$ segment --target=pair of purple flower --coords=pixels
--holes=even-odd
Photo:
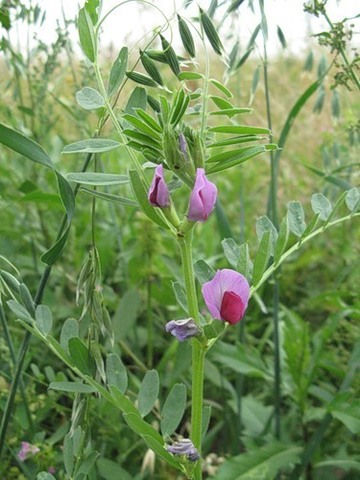
[[[248,303],[250,290],[248,282],[242,274],[230,269],[223,269],[217,271],[213,279],[203,285],[202,292],[205,302],[213,318],[227,322],[233,325],[239,322],[244,316]],[[192,318],[181,320],[172,320],[166,324],[165,329],[179,340],[183,341],[189,338],[197,335],[200,331],[198,326]]]
[[[213,318],[225,321],[233,325],[237,323],[243,318],[249,300],[249,285],[245,277],[237,272],[229,269],[217,270],[213,279],[203,285],[202,291],[205,302]],[[194,222],[198,221],[205,222],[215,206],[217,194],[217,186],[207,179],[203,168],[197,168],[195,183],[190,196],[188,215],[188,219]],[[158,165],[156,169],[148,194],[149,201],[154,207],[165,208],[170,206],[170,194],[164,178],[163,165]],[[169,332],[181,341],[200,333],[199,327],[192,318],[178,320],[173,320],[167,323],[165,327],[167,332]]]
[[[217,189],[216,185],[207,179],[203,168],[197,168],[196,177],[194,187],[191,193],[188,214],[188,219],[194,222],[198,221],[205,222],[214,208],[217,196]],[[170,206],[170,194],[164,178],[163,167],[162,165],[158,165],[155,170],[155,172],[149,191],[148,197],[149,201],[154,207],[165,208]]]

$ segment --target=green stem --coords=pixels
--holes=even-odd
[[[236,428],[237,434],[236,438],[238,443],[238,445],[234,442],[238,450],[238,452],[241,447],[241,439],[242,423],[242,399],[245,387],[245,375],[239,374],[236,378],[237,407],[238,414],[236,418]],[[244,184],[243,175],[240,175],[239,201],[240,205],[240,216],[239,220],[240,232],[240,244],[245,243],[246,239],[245,232],[245,216],[246,218],[244,195]],[[240,344],[244,344],[245,340],[245,333],[246,317],[239,323],[238,330],[238,336]]]
[[[350,214],[323,225],[317,229],[312,232],[304,238],[301,239],[297,242],[282,255],[278,262],[274,263],[266,270],[258,283],[250,288],[250,297],[255,293],[280,266],[286,259],[302,247],[303,245],[316,236],[322,233],[326,230],[347,220],[360,216],[360,212],[355,213]]]
[[[150,370],[153,364],[154,337],[154,330],[151,306],[152,282],[150,274],[147,279],[147,299],[146,303],[147,327],[147,365]],[[151,262],[151,255],[150,260]]]
[[[200,323],[197,297],[194,274],[193,267],[192,248],[192,244],[193,230],[191,230],[182,237],[178,237],[178,242],[180,250],[183,272],[188,304],[188,312],[190,316],[194,319],[197,325]]]
[[[9,349],[10,355],[15,368],[17,363],[16,355],[13,343],[11,337],[6,318],[2,303],[0,301],[0,319],[4,332],[5,340]],[[33,423],[26,396],[25,386],[21,377],[20,379],[20,390],[26,414],[29,424],[30,430],[33,430]]]
[[[125,136],[122,131],[122,127],[121,127],[111,104],[109,100],[103,80],[101,74],[98,63],[96,61],[93,66],[96,78],[100,92],[104,99],[106,108],[109,115],[111,119],[115,129],[121,140],[124,145],[126,146],[127,141]],[[142,178],[143,176],[143,171],[137,157],[134,153],[128,146],[126,148],[137,171]]]
[[[96,197],[93,197],[92,201],[91,216],[91,231],[92,245],[93,249],[96,249],[96,238],[95,234],[96,228]],[[97,159],[95,154],[94,161],[94,172],[97,172]],[[96,191],[98,187],[94,186],[93,190]]]
[[[274,402],[275,436],[279,441],[281,434],[281,375],[280,352],[279,325],[279,285],[278,280],[274,277],[273,292],[273,312],[272,316],[273,326],[274,352]],[[271,176],[268,209],[269,216],[276,228],[278,228],[278,204],[277,200],[278,180],[278,161],[273,151],[270,151]],[[270,95],[270,89],[268,75],[268,60],[266,39],[263,33],[263,42],[264,58],[263,67],[266,105],[267,123],[270,131],[269,140],[272,144],[272,121]],[[264,7],[260,6],[262,14],[265,17]]]
[[[204,83],[203,90],[203,96],[202,94],[203,100],[202,104],[201,125],[201,138],[205,138],[206,129],[207,123],[207,114],[208,98],[209,88],[210,68],[210,64],[209,53],[205,43],[204,33],[202,30],[202,38],[204,47],[205,67]]]
[[[281,436],[281,361],[279,325],[279,282],[274,275],[273,296],[273,328],[274,350],[274,423],[275,421],[274,430],[275,438],[280,440]]]
[[[244,394],[245,386],[245,381],[246,379],[244,374],[239,374],[236,378],[237,405],[238,414],[236,418],[236,429],[237,433],[236,437],[238,444],[234,444],[238,452],[241,447],[241,442],[240,438],[243,427],[242,420],[242,410],[243,406],[242,399]],[[245,317],[240,323],[239,328],[239,341],[243,346],[245,342],[245,327],[246,321]]]
[[[195,338],[192,341],[192,400],[191,423],[191,437],[194,445],[197,449],[201,456],[202,430],[203,395],[204,371],[205,350]],[[202,480],[201,459],[200,459],[195,466],[194,475],[195,480]]]
[[[270,161],[271,177],[269,197],[268,204],[268,214],[274,224],[276,228],[278,225],[277,199],[278,179],[278,163],[277,159],[274,154],[274,151],[270,150]],[[267,124],[270,131],[269,138],[269,142],[272,143],[273,141],[272,130],[272,119],[271,112],[270,93],[268,75],[268,63],[266,43],[264,39],[264,56],[263,69],[264,75],[265,97],[266,102]]]
[[[197,339],[192,339],[192,394],[191,427],[191,438],[194,445],[201,455],[202,427],[203,393],[204,371],[205,349]],[[191,230],[182,237],[178,237],[178,242],[180,250],[188,305],[188,310],[189,316],[193,318],[197,325],[200,324],[198,303],[197,298],[193,266],[192,253],[192,237],[193,231]],[[201,480],[202,476],[201,465],[201,459],[196,464],[194,471],[194,480]]]

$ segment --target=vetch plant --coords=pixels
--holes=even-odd
[[[359,216],[360,196],[358,187],[342,193],[334,206],[321,192],[312,197],[311,206],[314,214],[307,224],[301,202],[290,202],[278,229],[266,215],[257,220],[258,247],[252,260],[247,243],[238,245],[232,237],[222,240],[224,256],[232,268],[223,268],[216,271],[203,258],[194,263],[193,248],[207,222],[214,222],[215,203],[225,195],[217,186],[220,173],[269,151],[277,151],[277,145],[267,142],[270,129],[240,123],[235,119],[251,110],[232,105],[232,94],[228,87],[210,76],[210,53],[205,49],[205,73],[201,73],[194,67],[195,43],[186,19],[177,15],[180,36],[189,58],[179,57],[167,39],[167,21],[140,50],[139,59],[130,65],[128,47],[122,47],[112,66],[106,83],[99,60],[99,34],[108,17],[120,4],[101,17],[101,1],[89,0],[79,12],[78,21],[79,37],[83,51],[95,74],[97,89],[85,85],[76,95],[77,102],[84,110],[98,113],[98,127],[93,138],[78,141],[64,147],[63,154],[87,154],[83,171],[63,174],[42,147],[19,132],[0,124],[0,140],[5,146],[54,172],[65,214],[54,244],[42,257],[47,266],[34,299],[18,271],[0,270],[1,316],[3,320],[3,297],[9,297],[5,307],[14,314],[27,333],[21,349],[0,432],[3,444],[31,335],[45,344],[66,366],[63,376],[51,378],[49,388],[54,392],[76,394],[68,433],[63,438],[64,475],[76,480],[96,475],[96,468],[106,470],[93,446],[89,413],[92,403],[99,402],[105,410],[121,412],[120,426],[135,433],[157,457],[164,478],[170,478],[172,470],[180,472],[188,479],[201,480],[203,476],[204,441],[211,418],[211,398],[204,399],[205,360],[209,352],[225,360],[224,364],[254,372],[260,378],[272,379],[272,372],[267,369],[259,356],[249,366],[244,355],[237,363],[223,355],[221,339],[229,330],[235,332],[237,323],[243,324],[249,302],[286,259],[302,248],[308,241],[332,227]],[[191,378],[166,379],[155,369],[148,369],[137,355],[139,345],[143,342],[143,331],[135,324],[136,346],[133,352],[113,331],[116,318],[111,319],[102,290],[102,275],[96,237],[96,205],[100,200],[141,210],[153,227],[176,245],[181,268],[176,270],[178,278],[173,284],[174,295],[187,317],[163,322],[162,330],[170,334],[161,339],[168,346],[159,363],[167,363],[172,354],[184,347],[191,349]],[[78,192],[91,197],[91,249],[79,275],[76,298],[83,298],[83,311],[79,319],[68,318],[62,326],[55,324],[56,310],[42,304],[42,296],[53,265],[66,246]],[[271,479],[280,471],[307,459],[308,454],[299,447],[272,441],[225,463],[219,470],[219,479],[245,478],[249,471],[262,474],[264,463]],[[204,46],[208,42],[216,55],[224,56],[224,47],[209,14],[200,8],[195,30]],[[120,174],[104,172],[99,167],[99,155],[120,148],[129,156],[130,168]],[[117,99],[122,97],[125,84],[131,81],[137,82],[123,110],[116,109]],[[132,198],[109,193],[106,188],[131,186]],[[112,122],[115,140],[100,137],[102,129],[108,119]],[[138,370],[125,366],[119,351],[132,359]],[[290,349],[285,346],[294,379],[297,375]],[[163,65],[174,82],[166,82],[158,64]],[[140,61],[146,73],[135,71]],[[215,125],[212,120],[221,117],[227,120]],[[126,305],[124,317],[130,315],[131,305]],[[22,456],[32,449],[25,445]],[[94,172],[84,171],[92,164]],[[138,379],[138,371],[144,372],[142,379]],[[287,346],[291,339],[290,331],[287,335]],[[149,168],[154,172],[150,181]],[[263,408],[260,424],[266,412]],[[271,425],[271,417],[264,424]]]

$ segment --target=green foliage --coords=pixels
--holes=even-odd
[[[65,146],[62,152],[67,154],[74,153],[101,153],[114,150],[120,146],[120,143],[109,139],[93,138],[95,139],[89,139],[73,143]]]
[[[105,105],[105,101],[101,94],[97,90],[90,87],[84,87],[76,93],[76,100],[80,106],[86,110],[95,110],[100,108]]]
[[[287,468],[291,465],[299,461],[299,455],[302,449],[298,447],[292,447],[277,443],[273,443],[264,447],[255,449],[242,455],[233,458],[220,467],[217,477],[220,480],[240,480],[254,478],[263,480],[267,479],[271,480],[275,478],[279,470],[283,468]]]
[[[107,93],[109,97],[110,97],[116,93],[123,81],[127,70],[128,62],[128,47],[123,47],[120,51],[117,57],[112,66],[110,71],[107,89]]]
[[[79,11],[78,20],[78,27],[80,43],[84,53],[91,62],[95,62],[96,48],[96,43],[92,20],[87,9],[88,8],[83,8]]]
[[[42,334],[46,336],[46,335],[50,333],[53,325],[53,319],[51,311],[48,306],[44,305],[39,305],[36,307],[35,318],[36,322],[39,329]]]
[[[125,46],[110,60],[98,46],[100,29],[106,29],[100,0],[88,0],[78,14],[77,27],[86,62],[82,66],[70,47],[68,34],[58,29],[58,40],[52,45],[39,44],[29,55],[18,50],[10,34],[1,39],[4,100],[0,114],[6,124],[0,124],[0,142],[10,149],[3,149],[0,170],[1,213],[0,260],[0,410],[3,415],[0,436],[10,421],[7,438],[0,437],[0,473],[11,480],[24,478],[55,479],[47,470],[54,465],[56,478],[90,479],[173,478],[178,474],[199,479],[199,465],[167,452],[166,443],[194,436],[189,423],[198,384],[192,381],[191,349],[206,346],[205,401],[201,407],[202,462],[206,475],[221,479],[264,478],[300,479],[308,471],[316,479],[338,475],[353,479],[359,469],[356,436],[360,430],[358,363],[359,274],[357,245],[360,190],[355,186],[358,167],[354,113],[358,105],[354,93],[342,87],[357,88],[356,65],[344,45],[344,21],[317,37],[337,54],[334,64],[326,54],[317,62],[318,51],[311,51],[305,63],[299,58],[276,58],[276,69],[264,71],[274,60],[261,58],[260,31],[265,39],[271,35],[266,16],[266,2],[260,1],[260,22],[243,45],[226,26],[244,21],[247,5],[244,1],[212,2],[207,12],[201,9],[197,19],[184,15],[191,2],[174,19],[177,25],[163,25],[135,47]],[[231,268],[245,275],[251,286],[249,309],[239,328],[212,319],[202,303],[201,286],[213,278],[218,268]],[[189,296],[176,242],[191,231],[194,235],[193,256],[187,267],[194,270],[202,336],[180,344],[163,329],[167,321],[193,315],[194,299]],[[193,229],[186,217],[197,168],[204,168],[218,188],[216,213]],[[11,33],[18,21],[40,27],[46,20],[39,7],[15,4],[0,8],[0,24]],[[173,203],[167,212],[149,205],[148,192],[153,168],[162,163]],[[276,440],[274,409],[274,357],[278,348],[281,354],[281,442]],[[272,187],[283,219],[264,214],[268,192]],[[25,439],[41,450],[21,464],[16,457]],[[273,127],[267,125],[262,92],[271,95]],[[210,45],[205,72],[196,34]],[[270,315],[278,309],[280,337],[276,339]],[[172,42],[169,26],[178,28],[182,46]],[[269,187],[268,158],[279,182]],[[330,97],[328,77],[335,67],[338,74]],[[276,32],[283,49],[287,44],[280,24]],[[274,281],[279,282],[279,303],[271,290]],[[313,95],[317,116],[310,112]],[[46,268],[38,260],[44,250]],[[351,143],[344,137],[345,130],[352,134]],[[263,153],[261,161],[247,161]],[[133,88],[132,80],[144,86]],[[66,30],[72,21],[64,19]]]
[[[165,401],[161,411],[161,431],[164,437],[170,436],[174,433],[178,426],[184,414],[185,409],[186,405],[186,388],[184,384],[175,384],[169,393]]]
[[[142,416],[146,416],[152,409],[158,397],[159,391],[159,376],[156,370],[151,370],[146,373],[143,379],[141,384],[138,397],[139,407],[139,412]]]
[[[120,392],[125,393],[127,389],[128,383],[128,378],[126,369],[118,355],[114,353],[107,354],[106,363],[106,378],[108,385],[113,385],[118,388]]]

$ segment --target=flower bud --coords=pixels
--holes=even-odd
[[[166,162],[170,167],[177,175],[181,173],[184,168],[186,162],[183,154],[180,148],[179,141],[179,137],[177,133],[173,129],[169,128],[165,128],[163,135],[163,148],[165,156]]]
[[[217,188],[215,184],[207,180],[204,168],[197,168],[195,184],[191,194],[190,199],[188,215],[188,219],[191,221],[197,221],[204,222],[208,217],[214,208],[217,196]]]
[[[171,453],[175,455],[186,455],[187,459],[192,462],[195,462],[200,459],[200,455],[190,439],[183,439],[177,442],[176,442],[172,445],[167,445],[167,450]]]
[[[181,342],[191,337],[195,336],[199,334],[199,329],[195,322],[193,318],[189,318],[187,319],[177,320],[173,320],[169,322],[165,325],[165,330],[170,333],[175,337]]]
[[[170,206],[170,196],[169,191],[164,178],[163,171],[163,165],[158,165],[155,170],[155,173],[149,190],[148,197],[150,204],[156,207],[164,208]]]
[[[179,134],[178,132],[171,128],[165,128],[163,135],[163,148],[166,162],[174,173],[187,185],[191,185],[195,174],[195,170],[186,136],[182,133]]]
[[[186,161],[189,161],[187,149],[187,145],[185,137],[183,133],[180,133],[179,136],[179,146],[180,150],[184,157]]]

